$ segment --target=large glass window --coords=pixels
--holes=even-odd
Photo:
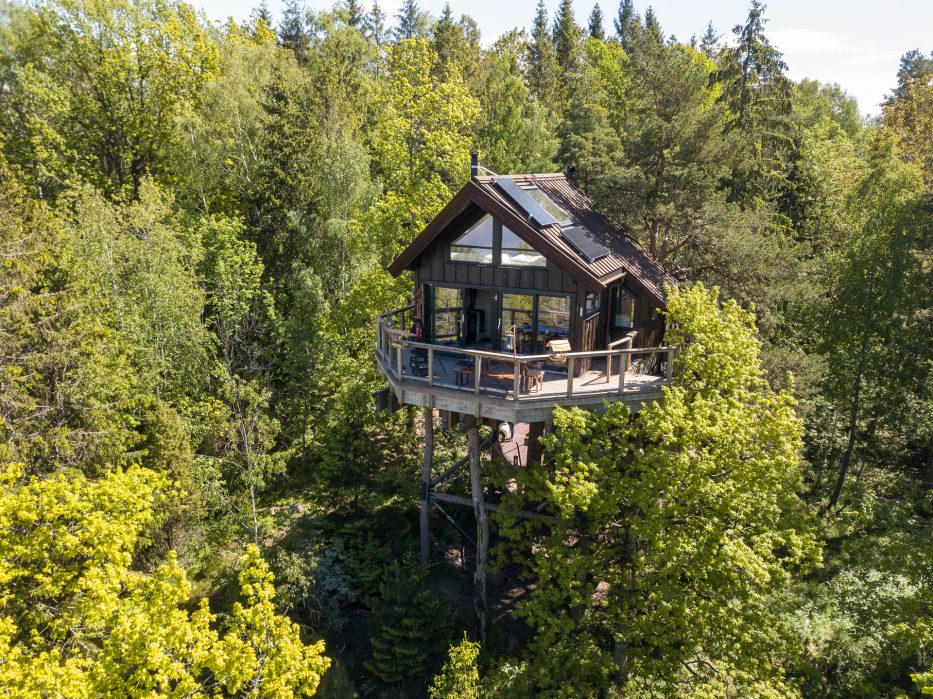
[[[545,351],[549,341],[557,339],[569,339],[570,333],[570,298],[566,296],[553,296],[539,295],[538,300],[538,336],[537,351]]]
[[[614,329],[630,329],[633,327],[634,315],[634,297],[626,290],[622,286],[618,286],[613,289],[613,307],[612,311],[613,325]]]
[[[432,328],[433,341],[440,344],[459,344],[461,337],[461,321],[463,313],[463,290],[459,288],[443,287],[433,287]]]
[[[533,332],[534,295],[510,293],[503,293],[501,308],[501,330],[503,341],[503,349],[509,351],[513,349],[520,353],[531,353],[533,349]],[[511,345],[514,337],[515,346]]]
[[[501,264],[512,266],[539,267],[546,267],[546,261],[544,257],[508,228],[503,225],[501,243]]]
[[[525,188],[525,192],[545,210],[549,214],[563,226],[571,222],[571,217],[568,213],[554,202],[547,194],[537,187]]]
[[[493,218],[489,215],[485,215],[465,233],[455,240],[451,246],[451,260],[455,262],[466,262],[484,264],[492,264],[494,251],[493,234]]]

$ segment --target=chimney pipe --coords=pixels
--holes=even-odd
[[[470,155],[471,161],[471,177],[478,177],[479,173],[478,153],[474,152]]]

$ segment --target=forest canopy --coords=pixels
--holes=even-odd
[[[757,0],[729,33],[710,25],[686,41],[668,35],[651,7],[595,5],[582,27],[569,0],[551,16],[542,0],[527,24],[494,38],[448,4],[437,18],[408,0],[394,17],[353,0],[319,11],[288,0],[277,19],[261,4],[245,22],[215,23],[180,0],[0,0],[0,686],[8,696],[453,697],[896,697],[933,693],[933,149],[933,52],[907,46],[879,117],[868,120],[841,86],[794,79],[768,34],[766,8]],[[664,319],[677,354],[675,378],[661,399],[636,414],[618,404],[600,412],[557,409],[541,467],[503,476],[502,463],[483,462],[483,473],[503,496],[493,523],[495,572],[521,595],[498,609],[484,644],[477,641],[451,560],[473,559],[472,512],[437,510],[436,535],[447,548],[426,570],[416,563],[421,440],[410,411],[376,411],[375,316],[410,302],[411,278],[390,276],[385,268],[468,181],[472,153],[496,173],[562,172],[677,278]],[[454,429],[437,435],[438,465],[461,458],[464,436]],[[514,517],[531,500],[545,518]]]

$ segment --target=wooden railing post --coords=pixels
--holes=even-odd
[[[428,373],[427,377],[429,386],[433,386],[434,374],[434,351],[433,347],[429,347],[427,351]]]
[[[609,383],[610,379],[612,364],[612,360],[613,356],[611,352],[607,352],[606,356],[605,367],[605,383]]]
[[[400,382],[403,377],[403,347],[400,342],[397,348],[397,377]]]
[[[568,398],[572,397],[573,393],[574,373],[574,357],[571,356],[567,358],[567,371],[568,375],[567,382],[567,389],[566,394]]]
[[[474,392],[477,396],[480,392],[481,381],[482,363],[482,357],[476,355],[474,365]]]
[[[673,378],[673,370],[674,348],[669,348],[667,352],[666,379],[668,383],[671,383]]]
[[[520,391],[521,373],[520,368],[521,370],[520,360],[515,356],[513,368],[514,373],[513,378],[513,399],[518,402]]]
[[[623,395],[624,391],[626,367],[628,363],[629,352],[626,353],[619,356],[619,362],[618,395]]]

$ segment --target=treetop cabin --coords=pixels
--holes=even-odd
[[[478,166],[474,155],[471,179],[388,268],[395,277],[410,270],[415,280],[411,305],[379,315],[376,359],[389,384],[376,398],[383,407],[422,406],[424,414],[424,450],[420,523],[422,564],[427,565],[430,554],[429,507],[439,503],[473,506],[477,524],[474,590],[477,632],[485,637],[486,565],[489,541],[488,511],[499,507],[481,479],[480,461],[482,451],[518,466],[541,460],[540,437],[546,433],[555,406],[579,406],[598,411],[609,402],[625,401],[633,410],[661,396],[661,387],[672,380],[674,348],[663,346],[665,287],[677,282],[617,225],[597,210],[590,201],[564,174],[495,175]],[[457,418],[467,435],[468,454],[436,474],[434,460],[435,408]],[[516,425],[527,425],[527,440],[510,461],[497,440],[501,431],[512,439]],[[471,498],[447,491],[455,474],[468,466]],[[482,441],[478,426],[485,423],[498,429]],[[548,517],[532,506],[519,517]]]
[[[677,282],[616,224],[602,214],[564,174],[490,175],[474,164],[472,178],[388,268],[394,276],[411,270],[415,284],[411,305],[379,316],[377,359],[393,397],[400,404],[419,405],[515,423],[546,421],[555,405],[580,405],[598,409],[607,401],[627,401],[635,410],[646,400],[656,398],[662,385],[671,379],[672,349],[663,346],[664,287]]]

